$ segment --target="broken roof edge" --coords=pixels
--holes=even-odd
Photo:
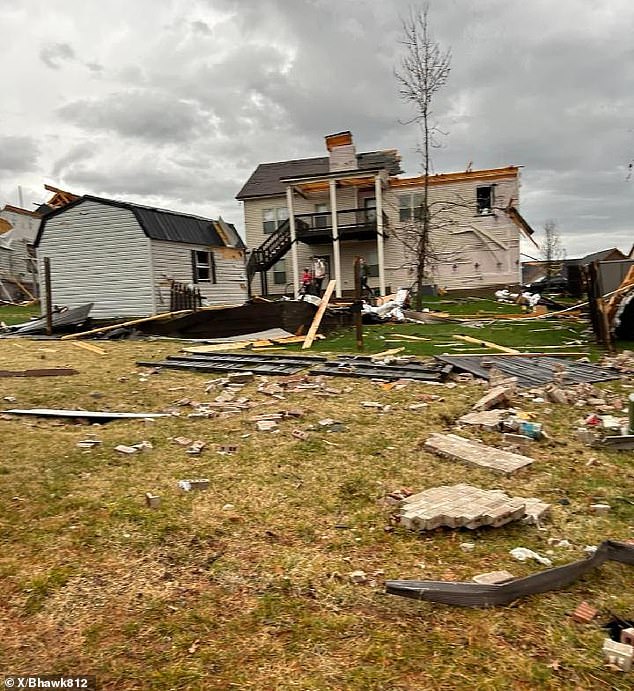
[[[510,165],[510,166],[488,169],[443,173],[428,176],[429,185],[439,184],[459,181],[502,178],[517,177],[522,166]],[[425,175],[402,178],[394,177],[390,178],[390,187],[402,187],[419,186],[425,183]]]
[[[40,218],[40,214],[35,211],[33,211],[12,205],[6,204],[0,211],[7,211],[24,215],[27,215],[31,217]]]
[[[110,199],[88,194],[85,194],[66,205],[47,212],[41,216],[41,220],[37,235],[33,244],[36,248],[39,246],[46,222],[51,218],[65,212],[86,201],[91,201],[109,206],[127,209],[132,212],[144,233],[148,238],[152,239],[144,222],[137,210],[141,210],[185,218],[193,219],[207,223],[216,231],[217,220],[196,215],[164,209],[136,203]],[[224,221],[222,222],[231,227],[237,233],[234,225]],[[184,243],[187,244],[197,244],[195,243]]]

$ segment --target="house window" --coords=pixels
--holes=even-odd
[[[367,269],[367,273],[368,277],[373,277],[375,278],[379,276],[378,255],[377,251],[371,251],[366,254],[365,260]]]
[[[375,223],[377,218],[376,209],[376,198],[366,198],[364,201],[364,205],[365,223],[369,225]]]
[[[316,214],[314,218],[314,224],[315,228],[327,228],[329,225],[329,211],[328,204],[323,203],[315,205],[315,210]]]
[[[276,263],[273,267],[273,281],[275,285],[286,285],[287,281],[286,268],[286,261],[283,259]]]
[[[277,207],[273,208],[263,209],[263,231],[266,233],[271,233],[278,229],[288,218],[288,211],[286,207]]]
[[[476,187],[477,215],[491,214],[494,204],[494,185]]]
[[[399,219],[401,222],[416,221],[420,221],[423,217],[423,204],[424,194],[417,192],[399,195]]]
[[[192,266],[192,273],[193,283],[210,283],[217,284],[215,260],[212,252],[205,251],[191,250]]]

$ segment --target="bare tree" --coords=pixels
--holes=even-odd
[[[561,264],[566,256],[566,251],[562,244],[560,235],[556,221],[549,219],[544,223],[544,238],[542,244],[541,254],[543,259],[546,263],[546,275],[548,279],[561,273]]]
[[[422,171],[424,178],[420,207],[414,210],[409,229],[410,238],[414,238],[413,247],[416,259],[416,306],[420,308],[422,300],[422,289],[428,270],[433,250],[430,237],[433,224],[433,211],[430,205],[429,190],[429,178],[432,168],[431,149],[437,145],[436,136],[441,133],[434,121],[432,107],[435,96],[448,80],[451,67],[451,50],[443,51],[440,46],[431,36],[429,25],[429,5],[425,4],[422,8],[410,8],[409,17],[402,22],[402,36],[401,43],[404,47],[404,54],[401,59],[399,69],[395,70],[395,75],[398,82],[401,99],[413,107],[416,114],[406,124],[416,123],[420,129],[420,143],[418,149],[421,156]]]

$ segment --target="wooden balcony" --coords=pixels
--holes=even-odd
[[[375,209],[358,208],[337,210],[337,218],[338,234],[341,241],[352,241],[371,240],[376,238],[377,228],[377,218]],[[306,214],[295,214],[296,235],[299,241],[309,244],[323,244],[332,242],[332,215],[330,211]],[[387,216],[384,211],[383,216],[384,235],[388,236],[386,232],[388,224]]]

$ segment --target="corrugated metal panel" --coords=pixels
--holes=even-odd
[[[470,372],[476,376],[488,380],[490,376],[491,365],[508,376],[517,377],[517,382],[519,386],[528,388],[552,382],[559,371],[564,370],[564,383],[568,384],[586,382],[597,382],[618,379],[618,373],[589,364],[565,361],[557,358],[541,357],[530,358],[509,355],[461,356],[438,355],[436,359],[452,365],[458,370]],[[484,367],[484,363],[490,363],[488,367]]]
[[[216,231],[211,220],[191,216],[187,216],[165,211],[156,210],[135,205],[130,205],[131,209],[146,233],[150,239],[202,245],[224,246],[223,242]]]
[[[95,304],[90,316],[97,318],[104,318],[151,315],[153,311],[152,298],[152,279],[150,267],[150,240],[145,236],[131,210],[86,200],[48,219],[38,250],[38,258],[50,257],[51,263],[52,298],[54,304],[75,307],[90,302]],[[39,283],[44,286],[43,276]]]

